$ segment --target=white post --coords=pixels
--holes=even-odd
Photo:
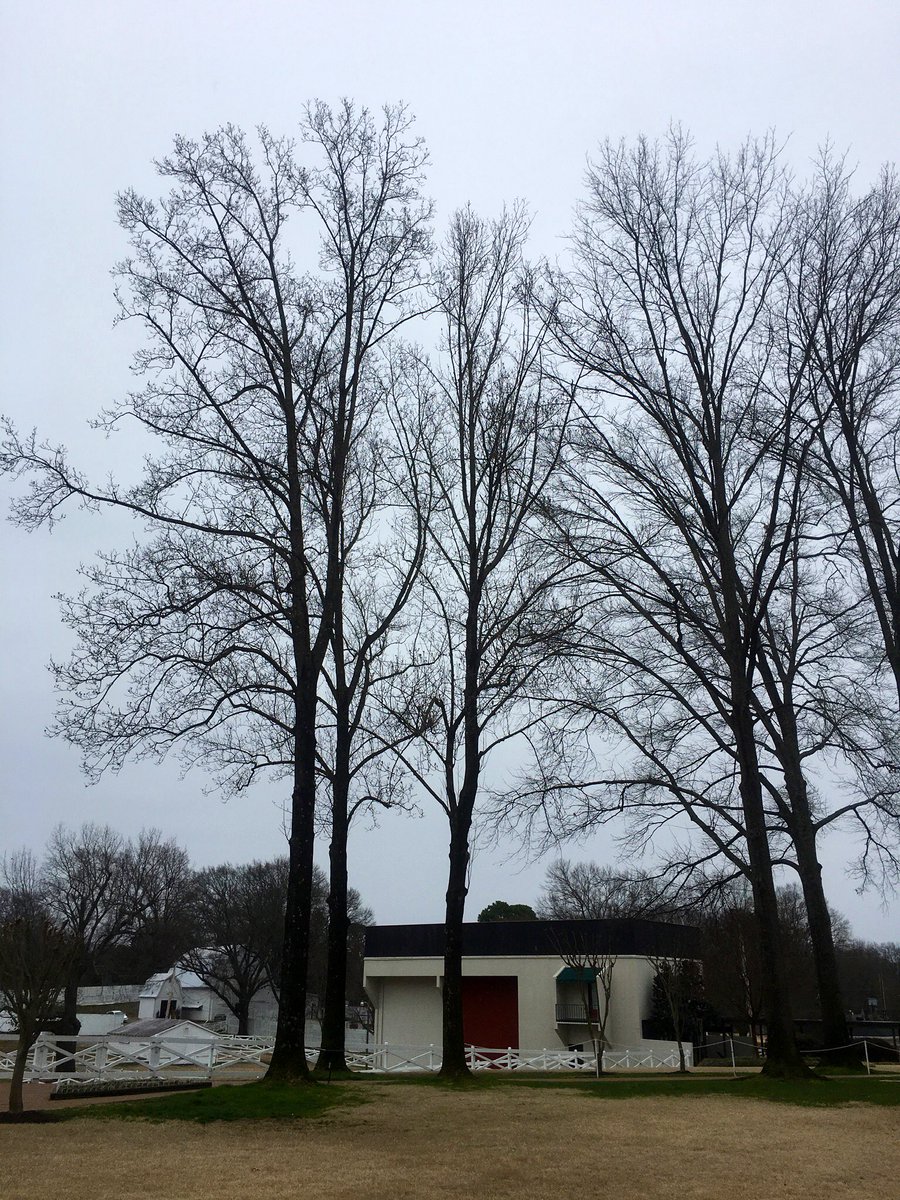
[[[95,1070],[99,1078],[102,1079],[104,1075],[106,1067],[108,1047],[106,1040],[96,1045],[95,1056]]]
[[[733,1075],[736,1079],[736,1066],[734,1048],[733,1037],[729,1038],[731,1060]]]
[[[434,1044],[429,1044],[429,1070],[434,1072]]]
[[[32,1075],[45,1072],[48,1066],[49,1052],[49,1046],[43,1033],[39,1035],[34,1048],[32,1067]]]
[[[864,1039],[863,1043],[864,1047],[865,1062],[866,1066],[867,1075],[871,1075],[870,1062],[869,1058],[867,1045],[867,1041]]]
[[[149,1070],[154,1073],[158,1073],[160,1062],[160,1052],[161,1048],[159,1042],[153,1041],[149,1047],[149,1055],[148,1062]]]
[[[208,1050],[207,1075],[207,1078],[212,1078],[213,1069],[216,1055],[216,1048],[215,1043],[210,1043]]]

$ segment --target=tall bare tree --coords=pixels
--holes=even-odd
[[[442,328],[440,357],[421,361],[421,390],[426,393],[432,431],[426,464],[436,498],[424,570],[422,631],[413,650],[419,664],[411,687],[401,678],[392,701],[394,725],[416,742],[402,757],[448,818],[450,835],[443,1001],[443,1076],[467,1075],[462,1022],[461,943],[473,824],[485,760],[498,745],[523,736],[540,718],[540,679],[550,660],[549,641],[563,617],[553,602],[559,576],[547,568],[533,534],[537,511],[558,463],[569,413],[569,396],[546,380],[542,367],[548,318],[536,301],[533,275],[522,259],[528,221],[520,208],[489,224],[467,209],[455,214],[437,269],[436,300]]]
[[[130,237],[132,254],[119,268],[121,317],[138,320],[148,340],[135,359],[148,384],[100,418],[106,430],[131,420],[163,445],[136,484],[94,487],[70,465],[64,451],[8,430],[1,464],[32,479],[31,491],[16,506],[16,518],[29,528],[52,521],[66,501],[128,509],[149,528],[149,539],[126,552],[105,556],[87,571],[87,589],[66,606],[77,643],[73,658],[56,671],[64,694],[59,731],[85,749],[89,769],[115,767],[135,751],[160,755],[177,746],[186,760],[212,766],[227,787],[242,788],[264,771],[290,778],[290,847],[279,1026],[270,1072],[285,1077],[307,1077],[304,1037],[316,791],[317,707],[340,594],[342,538],[354,439],[368,407],[367,366],[373,353],[409,315],[431,212],[418,193],[426,154],[403,107],[385,109],[380,122],[348,101],[334,111],[319,103],[308,108],[301,131],[315,165],[301,164],[292,143],[261,129],[256,153],[241,131],[229,125],[195,142],[178,137],[172,154],[156,165],[173,190],[158,204],[127,191],[119,198],[119,219]],[[317,244],[321,272],[301,274],[294,261],[307,260]],[[312,236],[307,244],[288,237],[305,216]]]
[[[653,955],[647,958],[655,972],[654,989],[662,998],[677,1046],[679,1057],[679,1070],[682,1074],[687,1072],[684,1044],[691,1021],[702,998],[702,975],[699,963],[688,958],[676,958]]]
[[[753,705],[759,620],[781,571],[794,513],[784,454],[775,452],[794,437],[792,395],[772,379],[765,318],[789,232],[787,186],[772,140],[746,144],[732,159],[720,154],[702,165],[693,159],[687,139],[676,129],[663,147],[642,141],[632,150],[607,144],[591,168],[575,237],[575,268],[564,290],[557,327],[563,351],[579,373],[583,399],[571,490],[559,502],[558,524],[577,560],[595,576],[599,608],[586,648],[613,665],[604,711],[621,738],[634,745],[641,760],[632,796],[674,798],[704,834],[751,882],[766,968],[770,1074],[801,1074],[805,1069],[796,1050],[776,901],[768,818]]]
[[[398,348],[386,358],[378,385],[384,392],[377,416],[359,440],[353,471],[358,496],[347,509],[343,527],[340,581],[341,601],[336,607],[331,650],[323,671],[324,685],[321,701],[319,769],[324,785],[326,818],[324,822],[329,837],[328,956],[320,1053],[316,1068],[332,1074],[346,1070],[345,1043],[349,937],[355,917],[348,882],[348,837],[353,820],[379,809],[407,807],[409,786],[389,740],[370,732],[374,694],[405,669],[397,644],[405,639],[404,613],[416,585],[423,558],[432,503],[429,478],[422,468],[424,428],[417,407],[403,392],[408,355]],[[401,746],[409,739],[399,731]]]

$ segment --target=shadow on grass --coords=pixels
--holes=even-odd
[[[335,1084],[326,1087],[308,1083],[292,1084],[262,1080],[246,1084],[217,1086],[210,1089],[130,1102],[84,1106],[52,1114],[57,1119],[90,1119],[209,1122],[243,1120],[280,1120],[313,1119],[320,1117],[331,1109],[364,1102],[365,1096]]]

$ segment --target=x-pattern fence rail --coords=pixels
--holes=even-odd
[[[166,1037],[165,1033],[148,1039],[128,1038],[114,1032],[106,1035],[78,1037],[43,1034],[28,1054],[25,1079],[51,1081],[63,1078],[108,1080],[163,1077],[170,1074],[181,1078],[206,1078],[255,1067],[261,1070],[267,1063],[273,1045],[272,1038],[218,1035],[208,1043],[192,1038]],[[466,1049],[471,1070],[595,1072],[596,1062],[592,1052],[562,1050],[530,1052],[514,1048],[487,1048],[471,1046]],[[440,1048],[378,1044],[347,1051],[348,1066],[359,1071],[374,1073],[439,1070],[441,1063]],[[665,1054],[640,1048],[603,1051],[602,1069],[655,1068],[677,1068],[677,1051]],[[16,1038],[4,1037],[0,1039],[0,1079],[11,1075],[16,1051]],[[318,1047],[306,1048],[310,1063],[318,1058]],[[691,1064],[690,1046],[685,1047],[687,1062]]]
[[[592,1052],[561,1050],[528,1051],[515,1048],[488,1048],[469,1046],[466,1051],[470,1070],[545,1071],[573,1071],[591,1073],[596,1072],[596,1060]],[[420,1070],[435,1071],[441,1067],[441,1050],[434,1046],[420,1047],[383,1044],[347,1054],[348,1065],[358,1070],[383,1072]],[[641,1048],[625,1048],[602,1051],[602,1066],[604,1070],[639,1068],[676,1068],[680,1065],[677,1049],[666,1054]],[[692,1065],[691,1046],[685,1045],[686,1065]]]

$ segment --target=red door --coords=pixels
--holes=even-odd
[[[516,976],[467,976],[462,979],[463,1018],[464,1039],[466,1043],[485,1048],[504,1050],[508,1047],[517,1048],[519,1043],[518,1022],[518,981]]]

